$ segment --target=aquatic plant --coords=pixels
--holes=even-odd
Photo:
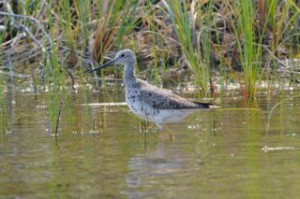
[[[13,66],[14,72],[27,73],[38,83],[43,83],[43,80],[39,81],[39,74],[45,74],[45,59],[57,59],[60,70],[64,75],[65,81],[74,80],[73,74],[78,82],[86,82],[86,75],[82,74],[83,69],[93,66],[104,61],[104,57],[114,51],[124,48],[131,48],[137,53],[138,63],[148,79],[152,74],[157,84],[162,70],[181,66],[183,59],[187,64],[193,75],[194,84],[202,97],[214,93],[214,89],[209,90],[209,86],[213,89],[212,73],[217,70],[223,78],[218,81],[222,86],[232,79],[240,84],[241,94],[246,100],[255,98],[260,81],[264,78],[271,79],[278,79],[282,71],[289,74],[296,74],[294,69],[292,69],[280,59],[282,58],[299,56],[299,9],[294,1],[262,0],[253,2],[239,1],[204,1],[168,0],[154,1],[150,0],[134,1],[101,0],[88,2],[82,0],[64,1],[58,4],[54,1],[29,2],[25,1],[16,6],[13,2],[5,2],[6,9],[0,12],[0,16],[6,20],[2,26],[8,30],[1,33],[2,41],[0,56],[0,62],[4,65],[9,59]],[[8,52],[12,52],[11,57],[7,56]],[[8,9],[15,6],[19,9]],[[30,65],[30,69],[23,66]],[[49,68],[56,67],[49,64]],[[171,59],[172,63],[166,62]]]
[[[254,26],[254,19],[253,17],[255,12],[253,2],[249,3],[250,2],[241,1],[234,4],[235,8],[239,11],[237,25],[234,29],[235,34],[241,62],[243,74],[242,75],[243,83],[242,81],[241,86],[242,96],[247,99],[253,100],[255,96],[256,91],[258,87],[258,80],[260,79],[260,75],[261,67],[259,63],[260,58],[261,54],[261,44],[256,45],[255,42],[256,38]],[[258,40],[261,41],[260,37]]]
[[[164,5],[168,11],[173,24],[174,29],[178,38],[181,50],[185,58],[188,62],[190,66],[194,73],[195,78],[195,85],[200,87],[201,96],[207,96],[208,94],[209,70],[210,62],[209,63],[210,49],[210,36],[208,32],[201,29],[197,29],[198,26],[195,24],[197,15],[201,5],[194,1],[188,3],[182,0],[178,1],[173,0],[169,1],[163,1]],[[208,41],[203,43],[203,46],[201,46],[201,41]]]

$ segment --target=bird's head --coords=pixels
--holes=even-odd
[[[94,69],[93,69],[86,71],[90,73],[100,69],[105,68],[112,65],[117,64],[128,67],[134,67],[135,63],[136,63],[136,59],[135,54],[131,51],[133,50],[127,49],[123,49],[125,50],[118,51],[113,59],[98,67]]]

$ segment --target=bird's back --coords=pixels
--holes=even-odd
[[[209,104],[205,103],[196,102],[186,99],[175,94],[169,90],[159,88],[147,83],[147,82],[139,79],[135,79],[137,80],[125,84],[126,95],[126,99],[128,106],[133,113],[137,115],[143,119],[148,121],[155,122],[159,129],[165,123],[171,123],[180,121],[190,114],[192,112],[196,110],[207,109],[209,108]]]
[[[137,87],[138,85],[140,91],[139,100],[142,101],[152,107],[158,109],[163,109],[161,110],[168,109],[205,109],[209,108],[209,103],[204,103],[192,101],[184,98],[176,94],[169,90],[156,87],[150,84],[145,81],[138,79],[137,80]]]

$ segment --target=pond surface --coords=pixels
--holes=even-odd
[[[47,94],[27,92],[20,89],[11,89],[2,93],[0,123],[1,127],[0,138],[0,198],[287,198],[298,198],[300,193],[300,97],[294,97],[299,91],[284,91],[262,92],[258,95],[257,104],[254,108],[247,108],[235,92],[223,94],[220,110],[197,112],[178,124],[167,125],[164,130],[157,132],[153,124],[146,125],[128,111],[128,107],[121,104],[100,104],[104,102],[124,102],[122,87],[111,91],[93,92],[89,90],[82,90],[72,96],[71,94],[64,98],[57,138],[53,134],[46,101]],[[275,104],[283,100],[272,112],[272,116],[268,116]]]

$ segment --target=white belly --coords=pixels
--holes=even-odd
[[[161,110],[160,109],[159,114],[155,115],[155,120],[157,121],[161,121],[161,123],[175,123],[180,121],[187,117],[187,116],[193,112],[192,110]]]
[[[127,101],[129,109],[135,114],[141,118],[147,121],[154,122],[157,124],[171,123],[175,123],[180,121],[187,117],[189,114],[193,112],[193,110],[187,109],[175,110],[177,109],[172,110],[164,109],[155,109],[146,104],[144,104],[139,101]]]
[[[182,120],[195,110],[191,109],[157,109],[152,107],[148,104],[139,100],[139,97],[136,97],[139,95],[139,91],[133,89],[128,92],[126,92],[126,101],[130,110],[135,114],[141,118],[147,121],[154,122],[160,129],[164,123],[174,123],[178,122]]]

